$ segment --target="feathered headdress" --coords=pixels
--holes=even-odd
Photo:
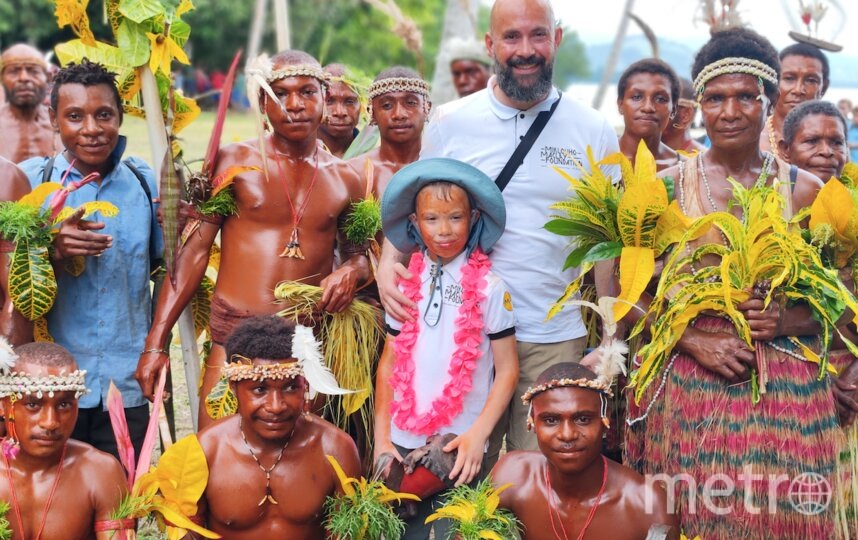
[[[14,367],[18,358],[18,357],[13,348],[5,338],[0,337],[0,374],[8,375]]]
[[[311,328],[301,325],[296,325],[292,343],[292,354],[299,362],[303,371],[303,375],[308,382],[312,398],[318,392],[329,395],[340,395],[352,393],[355,391],[340,388],[333,374],[325,364],[320,343],[316,340]]]

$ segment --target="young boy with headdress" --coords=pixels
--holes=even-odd
[[[423,444],[431,435],[453,433],[457,435],[443,447],[444,452],[459,452],[448,478],[458,485],[473,481],[480,471],[489,435],[509,402],[519,376],[511,298],[503,282],[491,272],[487,253],[504,230],[505,208],[500,191],[491,179],[474,167],[452,159],[436,158],[411,163],[393,176],[382,199],[382,219],[385,236],[402,252],[410,252],[419,246],[408,264],[413,279],[400,281],[400,288],[417,306],[409,311],[410,320],[401,323],[388,316],[388,336],[378,370],[376,387],[375,440],[376,459],[386,452],[400,458]],[[405,538],[427,538],[430,530],[422,524],[435,499],[429,497],[418,506],[418,516],[410,521]]]

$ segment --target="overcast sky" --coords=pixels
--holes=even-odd
[[[702,45],[708,37],[708,27],[702,22],[694,22],[696,10],[700,3],[696,0],[634,0],[632,12],[644,20],[658,36],[696,46]],[[585,43],[611,42],[615,35],[626,0],[552,0],[556,15],[564,25],[577,31]],[[799,0],[745,0],[738,3],[743,19],[751,28],[764,35],[779,49],[793,42],[787,34],[790,29],[802,30],[803,26],[798,19]],[[830,6],[820,26],[819,37],[844,46],[844,54],[858,56],[858,32],[849,33],[846,26],[842,24],[844,14],[853,27],[858,23],[858,0],[824,0]],[[640,29],[631,21],[626,35],[641,35]],[[796,27],[791,26],[790,16],[795,21]],[[840,33],[834,36],[840,27]]]

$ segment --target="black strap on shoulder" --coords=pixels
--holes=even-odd
[[[795,165],[791,165],[789,171],[789,176],[791,187],[791,191],[794,192],[796,184],[798,171],[798,167]]]
[[[495,181],[500,191],[503,191],[523,162],[527,154],[547,124],[557,107],[562,97],[562,92],[558,91],[558,97],[551,106],[549,110],[540,112],[535,120],[524,136],[512,155]]]
[[[50,181],[52,173],[54,163],[56,155],[49,156],[51,157],[46,157],[46,161],[42,176],[41,183],[46,183]]]

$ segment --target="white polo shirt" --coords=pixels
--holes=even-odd
[[[457,327],[456,322],[462,302],[461,270],[468,258],[464,252],[441,268],[441,289],[431,301],[442,303],[439,321],[433,326],[428,325],[422,317],[430,302],[430,282],[434,264],[427,255],[421,278],[421,298],[417,306],[420,315],[418,336],[413,351],[415,372],[413,380],[416,410],[419,415],[431,409],[433,401],[443,394],[443,389],[450,379],[449,366],[457,347],[454,338]],[[482,340],[479,347],[482,353],[472,373],[472,389],[464,396],[462,412],[439,432],[463,434],[473,425],[485,405],[493,382],[494,362],[490,341],[514,334],[515,322],[512,301],[502,280],[490,271],[486,274],[483,292],[485,299],[481,302],[482,320]],[[410,450],[425,445],[427,436],[409,432],[399,428],[395,422],[391,422],[391,441]],[[386,314],[388,332],[397,336],[403,324]]]
[[[586,148],[591,146],[597,159],[619,150],[617,135],[602,114],[565,94],[555,112],[503,192],[507,210],[506,229],[490,255],[494,271],[506,284],[515,300],[516,320],[516,336],[519,341],[535,343],[554,343],[587,335],[579,307],[568,306],[550,321],[544,322],[548,309],[578,274],[577,268],[562,270],[566,258],[571,249],[568,238],[549,233],[544,226],[555,212],[549,209],[550,204],[567,199],[570,195],[569,182],[550,167],[557,166],[575,177],[581,177],[575,159],[586,165]],[[424,132],[421,158],[438,157],[454,158],[477,167],[495,180],[540,111],[549,109],[559,94],[554,87],[548,98],[525,112],[501,104],[491,91],[495,84],[494,76],[486,89],[437,108]],[[619,170],[614,167],[611,176],[619,180]]]

